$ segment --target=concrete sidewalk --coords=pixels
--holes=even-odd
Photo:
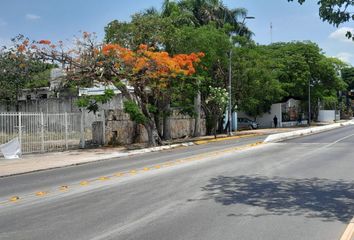
[[[62,152],[58,152],[39,154],[31,154],[25,155],[20,159],[14,159],[8,160],[0,157],[0,177],[8,176],[32,172],[68,166],[84,164],[86,163],[116,158],[133,155],[159,151],[181,147],[186,147],[192,145],[196,145],[205,144],[217,141],[222,141],[248,137],[294,131],[302,128],[278,128],[276,129],[263,129],[243,131],[237,132],[236,136],[229,137],[226,135],[218,135],[216,139],[212,136],[207,136],[195,138],[178,139],[166,144],[167,145],[151,148],[144,148],[144,145],[135,144],[123,147],[107,147],[92,149],[81,149]]]

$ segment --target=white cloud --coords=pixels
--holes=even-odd
[[[343,52],[339,53],[335,56],[338,58],[343,61],[347,63],[352,63],[350,62],[354,59],[354,55],[350,53],[346,52]]]
[[[33,14],[26,14],[25,16],[27,20],[31,20],[31,21],[35,20],[39,20],[41,17],[37,15]]]
[[[342,27],[333,32],[329,35],[329,38],[337,40],[344,42],[353,42],[352,40],[347,38],[346,35],[346,34],[348,31],[354,33],[354,28],[348,27]]]

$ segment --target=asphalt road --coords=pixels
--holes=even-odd
[[[137,157],[66,168],[0,179],[0,199],[13,194],[26,195],[18,201],[0,204],[0,239],[124,239],[182,239],[188,240],[229,239],[252,240],[265,239],[328,240],[338,239],[354,215],[354,179],[353,175],[354,163],[354,127],[352,126],[279,143],[267,144],[247,149],[235,149],[235,146],[257,141],[262,139],[244,139],[237,141],[220,142],[158,153],[147,154]],[[89,180],[103,176],[109,176],[118,171],[140,170],[146,166],[146,171],[129,172],[122,176],[92,181],[87,185],[76,184],[85,179]],[[39,197],[29,193],[36,191],[44,191],[48,190],[48,194]],[[54,188],[66,184],[70,187],[63,191],[54,191]]]

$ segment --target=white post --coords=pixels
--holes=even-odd
[[[20,111],[18,114],[18,120],[19,118],[18,123],[18,131],[19,141],[21,149],[21,153],[22,151],[22,116]]]
[[[41,128],[41,152],[44,152],[45,150],[45,148],[44,143],[45,145],[44,138],[44,116],[42,111],[41,114],[41,126],[40,124]]]
[[[80,129],[81,136],[80,139],[80,148],[85,148],[85,141],[84,126],[84,110],[85,112],[84,108],[81,108],[81,114]]]
[[[64,113],[65,129],[65,149],[68,150],[68,119],[67,112]]]
[[[105,143],[105,110],[103,110],[102,117],[102,122],[103,122],[102,127],[103,129],[102,128],[103,134],[102,138],[103,144],[104,147]]]

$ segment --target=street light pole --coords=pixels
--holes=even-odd
[[[311,126],[311,78],[309,78],[308,87],[308,122],[309,120],[308,125]]]
[[[229,72],[228,91],[229,98],[228,101],[228,136],[231,136],[232,134],[232,100],[231,102],[232,96],[232,47],[234,46],[232,46],[229,53]],[[247,19],[255,19],[255,17],[249,16],[245,16],[243,19],[242,23],[237,33],[239,36],[244,26],[246,18]],[[232,36],[230,36],[230,40],[232,44]]]
[[[231,136],[232,134],[232,103],[231,99],[232,89],[232,49],[231,47],[229,54],[229,72],[228,91],[229,96],[228,101],[228,124],[229,122],[228,129],[228,136]]]

